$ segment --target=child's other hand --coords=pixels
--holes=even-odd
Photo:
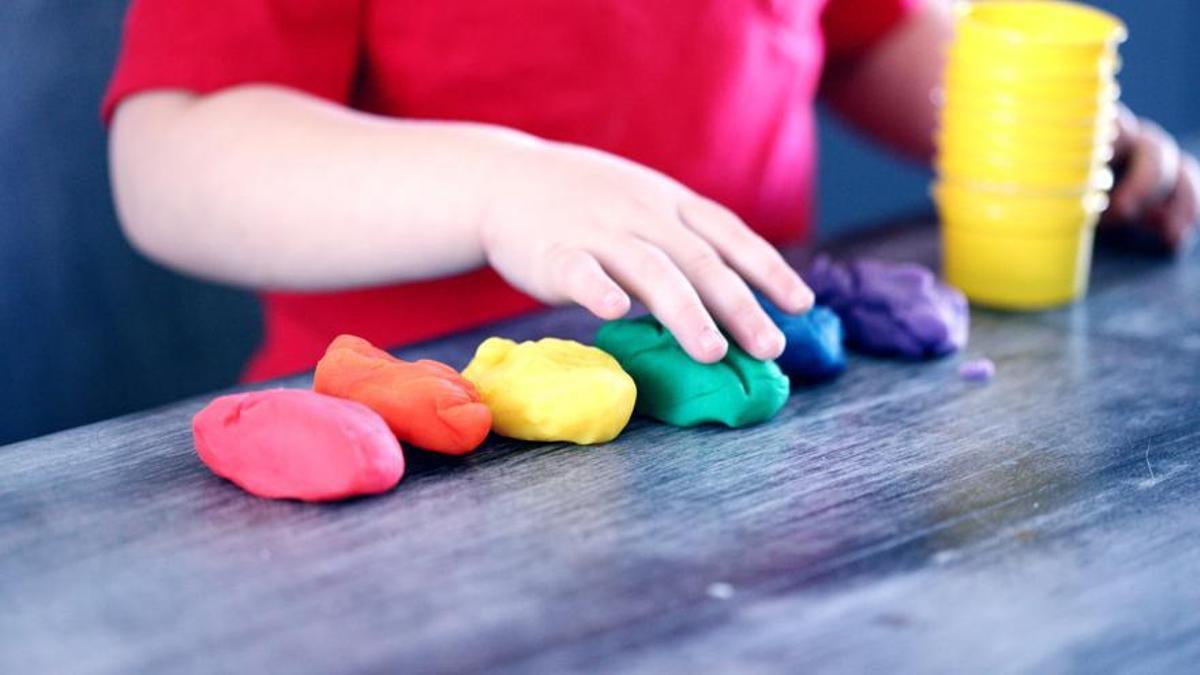
[[[1135,116],[1129,109],[1122,106],[1118,122],[1119,131],[1114,162],[1123,167],[1123,175],[1113,190],[1111,204],[1106,220],[1131,224],[1149,229],[1174,251],[1186,250],[1195,238],[1197,223],[1200,218],[1200,166],[1194,156],[1180,150],[1174,138],[1155,123]]]
[[[481,239],[489,263],[513,285],[547,303],[574,301],[603,319],[619,318],[629,310],[631,294],[642,301],[698,362],[714,362],[724,357],[728,344],[714,322],[714,316],[747,352],[760,359],[774,359],[784,350],[785,338],[756,302],[747,281],[789,312],[804,312],[813,304],[813,294],[772,245],[755,234],[733,213],[649,168],[600,151],[564,144],[538,142],[520,151],[514,162],[503,169],[498,188],[481,220]]]

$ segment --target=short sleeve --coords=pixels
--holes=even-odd
[[[115,70],[102,104],[102,117],[107,124],[122,99],[142,91],[162,88],[181,89],[201,94],[251,82],[278,84],[295,88],[329,100],[346,103],[354,87],[361,36],[361,0],[132,0],[125,21],[123,41]]]
[[[828,56],[832,61],[856,57],[870,48],[921,6],[923,0],[829,0],[822,14],[821,22]]]

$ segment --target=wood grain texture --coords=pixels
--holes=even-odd
[[[410,455],[410,473],[386,496],[327,506],[257,500],[207,472],[192,451],[188,423],[202,399],[0,449],[0,672],[459,672],[485,669],[516,672],[1183,672],[1200,663],[1200,401],[1200,258],[1174,263],[1100,253],[1088,302],[1033,316],[974,310],[971,347],[962,356],[920,365],[853,357],[848,374],[832,384],[798,390],[775,421],[745,430],[680,430],[638,420],[613,444],[591,448],[491,440],[481,452],[462,460]],[[462,366],[485,335],[590,337],[597,323],[573,309],[535,315],[402,351]],[[934,230],[914,225],[883,231],[834,247],[848,253],[934,262]],[[985,386],[963,382],[955,372],[960,359],[984,355],[997,362],[997,379]]]

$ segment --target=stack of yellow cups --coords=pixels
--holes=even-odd
[[[932,189],[942,222],[944,274],[974,302],[1011,309],[1036,309],[1068,303],[1085,294],[1095,225],[1104,208],[1114,178],[1108,166],[1116,136],[1118,44],[1126,38],[1125,26],[1115,17],[1087,6],[1055,0],[983,0],[958,5],[957,34],[948,54],[936,166],[939,176]]]

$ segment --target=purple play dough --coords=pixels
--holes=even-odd
[[[959,368],[959,375],[964,379],[971,381],[988,381],[994,376],[995,370],[995,364],[989,359],[983,358],[963,362]]]
[[[843,264],[823,255],[814,260],[804,277],[816,296],[817,303],[829,306],[841,318],[845,328],[847,342],[851,347],[870,354],[918,359],[947,355],[964,347],[968,337],[969,315],[966,299],[959,291],[938,281],[930,270],[919,265],[862,259]]]

